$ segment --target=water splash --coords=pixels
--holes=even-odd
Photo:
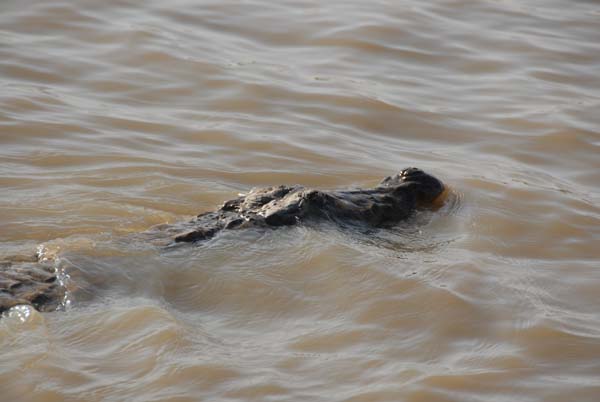
[[[51,263],[59,285],[65,290],[63,298],[57,307],[57,310],[64,311],[71,307],[72,300],[71,293],[69,289],[70,281],[70,276],[62,267],[62,262],[59,254],[61,247],[57,245],[52,248],[50,248],[44,244],[40,244],[35,251],[39,262]]]
[[[2,319],[6,318],[16,320],[22,323],[27,322],[35,311],[33,307],[29,305],[18,305],[12,307],[6,311],[2,313]]]

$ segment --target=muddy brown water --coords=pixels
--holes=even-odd
[[[409,401],[600,401],[600,4],[595,1],[263,1],[3,1],[0,8],[0,257],[27,258],[39,248],[65,275],[64,279],[85,289],[70,293],[62,311],[40,314],[22,307],[0,319],[0,401]],[[441,178],[453,189],[442,209],[422,212],[392,230],[355,233],[330,226],[226,233],[203,245],[158,249],[136,239],[135,234],[157,224],[185,220],[255,186],[287,183],[326,188],[367,187],[406,166],[418,166]]]

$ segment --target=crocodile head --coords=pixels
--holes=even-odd
[[[386,177],[378,186],[378,188],[395,189],[405,188],[410,189],[415,192],[416,199],[419,204],[432,204],[443,192],[444,194],[445,187],[441,181],[418,168],[410,167],[393,176]]]

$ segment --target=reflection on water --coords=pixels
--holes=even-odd
[[[68,288],[66,310],[43,314],[21,307],[0,319],[0,392],[7,401],[195,401],[199,400],[446,401],[597,401],[600,394],[599,229],[600,139],[600,8],[590,1],[416,2],[222,2],[38,1],[3,1],[0,29],[0,259],[31,260],[40,244],[62,273]],[[321,188],[369,187],[406,166],[422,167],[450,185],[452,193],[438,211],[421,211],[393,229],[367,231],[325,226],[227,232],[203,244],[163,248],[147,242],[140,233],[155,225],[186,220],[258,185],[297,184]]]

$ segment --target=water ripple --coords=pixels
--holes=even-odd
[[[600,322],[594,309],[598,304],[599,173],[600,31],[598,6],[593,2],[527,1],[275,2],[177,1],[173,2],[3,1],[0,25],[0,252],[1,258],[28,259],[40,243],[58,255],[57,267],[70,275],[72,307],[66,311],[40,314],[22,306],[0,319],[0,388],[4,399],[18,401],[208,400],[421,401],[513,401],[597,400]],[[452,191],[440,209],[420,212],[392,230],[370,231],[324,226],[227,233],[201,245],[160,249],[140,233],[157,224],[186,220],[256,186],[299,184],[321,188],[372,187],[383,177],[414,164],[440,177]]]

